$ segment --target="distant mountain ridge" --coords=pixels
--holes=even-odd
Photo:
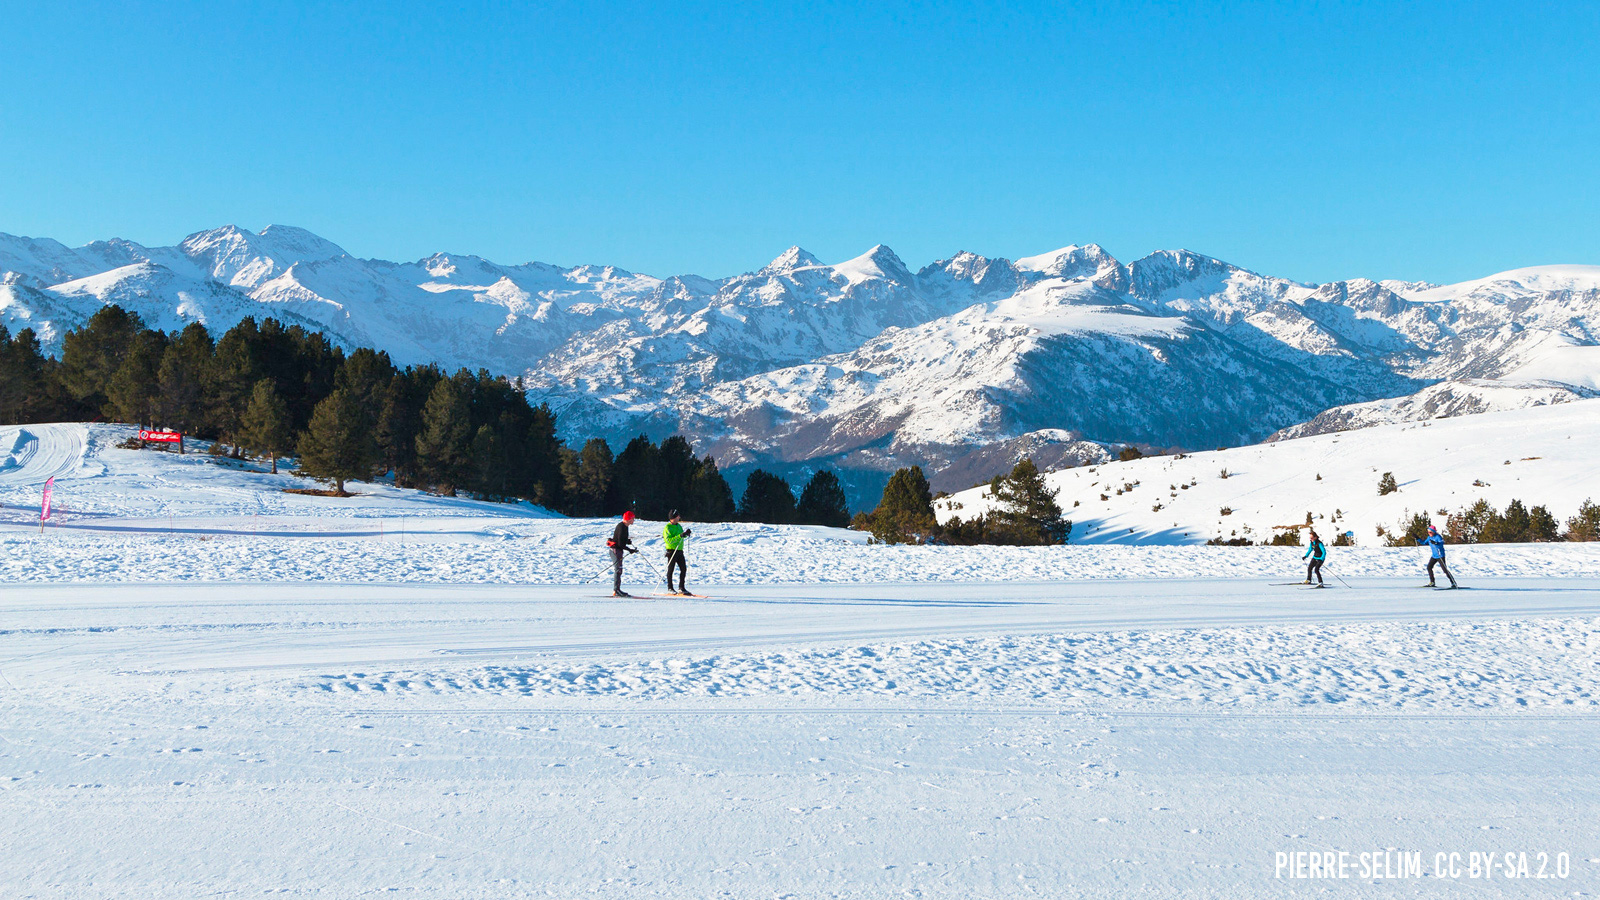
[[[796,245],[753,272],[717,280],[688,275],[659,278],[605,266],[501,265],[476,256],[440,253],[411,263],[360,259],[305,229],[274,225],[255,233],[232,226],[195,233],[173,247],[148,248],[119,238],[71,249],[53,240],[0,235],[0,321],[13,331],[30,326],[53,353],[64,334],[106,303],[119,303],[166,330],[198,320],[219,331],[252,314],[323,329],[345,346],[378,346],[400,363],[434,362],[523,376],[531,394],[557,407],[566,434],[623,440],[643,430],[656,438],[681,430],[737,470],[761,464],[793,476],[825,464],[842,468],[858,502],[895,466],[917,461],[947,475],[936,487],[963,488],[1017,447],[1065,463],[1123,443],[1193,449],[1252,442],[1304,422],[1298,434],[1444,409],[1501,408],[1592,395],[1600,386],[1600,266],[1525,268],[1451,286],[1359,279],[1313,285],[1262,275],[1189,250],[1160,251],[1125,265],[1096,244],[1083,244],[1013,260],[962,252],[914,271],[885,245],[831,266]],[[1395,401],[1426,389],[1491,402]],[[1319,413],[1387,400],[1381,412]]]

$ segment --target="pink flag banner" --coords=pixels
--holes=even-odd
[[[53,476],[48,479],[43,488],[41,510],[41,522],[50,518],[54,479]]]

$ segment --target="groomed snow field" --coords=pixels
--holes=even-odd
[[[705,598],[654,596],[660,522],[636,526],[644,552],[628,561],[633,600],[611,600],[601,542],[612,523],[361,484],[347,500],[282,493],[307,481],[209,457],[115,449],[127,430],[114,426],[0,427],[0,895],[8,898],[395,897],[803,897],[1586,897],[1600,891],[1600,558],[1595,545],[1477,546],[1450,554],[1462,591],[1423,590],[1420,549],[1334,548],[1326,590],[1302,589],[1298,549],[1101,545],[1054,548],[893,548],[827,529],[691,524],[691,583]],[[53,475],[58,512],[39,530],[40,486]]]

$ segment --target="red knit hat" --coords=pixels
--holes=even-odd
[[[632,523],[635,518],[635,514],[631,511],[625,511],[622,518],[625,523]]]

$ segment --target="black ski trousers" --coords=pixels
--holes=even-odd
[[[1308,570],[1305,582],[1309,583],[1314,573],[1319,584],[1323,583],[1323,578],[1320,571],[1323,564],[1324,560],[1320,559],[1311,559],[1308,565]]]
[[[672,590],[672,577],[675,566],[678,571],[678,592],[687,593],[685,585],[687,566],[685,555],[682,549],[667,550],[666,559],[666,586],[668,590]]]
[[[1449,570],[1443,557],[1433,557],[1428,561],[1427,569],[1430,585],[1435,584],[1434,568],[1436,564],[1441,569],[1452,586],[1456,584],[1455,580]]]
[[[623,558],[625,551],[622,547],[612,548],[614,575],[614,593],[620,593],[622,588]]]

